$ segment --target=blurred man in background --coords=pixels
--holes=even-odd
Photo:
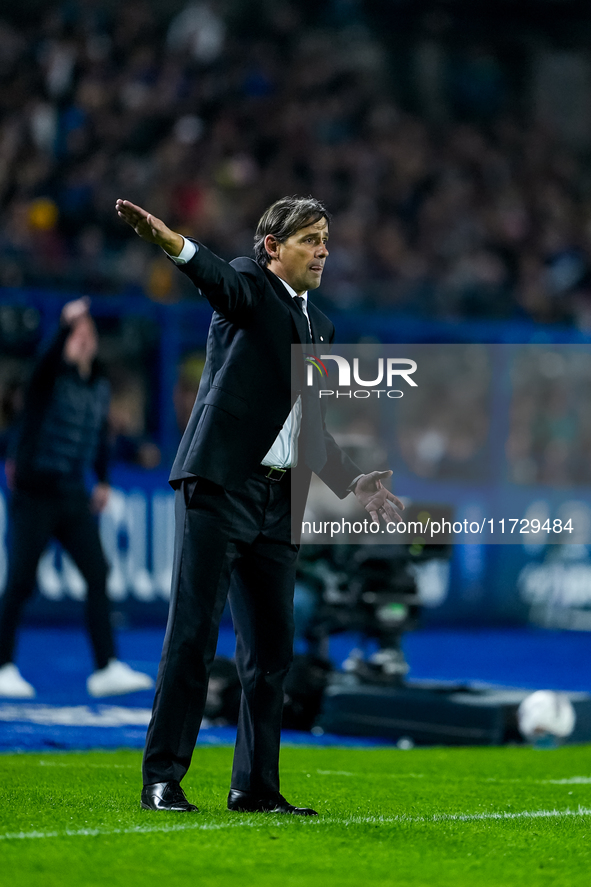
[[[11,541],[8,578],[0,619],[0,697],[29,698],[35,695],[34,687],[23,678],[14,662],[16,632],[25,602],[34,591],[38,562],[51,537],[56,538],[72,558],[87,583],[86,617],[96,668],[86,682],[89,695],[99,697],[149,689],[153,684],[152,679],[117,660],[106,590],[107,566],[99,538],[96,516],[107,504],[109,493],[107,478],[107,423],[110,393],[108,381],[100,372],[96,360],[98,341],[95,325],[88,312],[89,300],[83,298],[67,303],[63,309],[60,329],[34,369],[28,386],[18,427],[6,465],[7,480],[12,491],[11,512]],[[93,468],[98,480],[89,497],[85,486],[85,475]]]

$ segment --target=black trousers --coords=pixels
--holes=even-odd
[[[1,602],[0,629],[0,666],[14,660],[16,634],[25,603],[35,589],[37,568],[40,557],[52,537],[57,539],[72,558],[87,583],[86,620],[97,670],[104,667],[116,655],[110,616],[110,606],[106,592],[107,566],[100,540],[96,520],[90,509],[89,497],[84,490],[61,495],[38,495],[22,491],[12,493],[10,508],[11,525],[8,576],[6,588]]]
[[[182,779],[189,766],[204,711],[209,673],[216,649],[219,623],[228,592],[237,641],[236,658],[242,693],[231,784],[233,788],[263,794],[279,791],[278,767],[284,680],[291,664],[293,652],[293,594],[298,546],[290,542],[290,490],[288,478],[275,484],[254,474],[240,491],[228,491],[205,479],[185,481],[176,495],[175,557],[170,611],[143,763],[144,784]]]

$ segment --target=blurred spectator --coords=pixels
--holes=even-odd
[[[159,448],[147,437],[145,429],[146,401],[145,383],[142,376],[120,370],[114,373],[112,368],[110,374],[113,387],[108,419],[111,442],[111,453],[114,460],[138,465],[149,470],[156,467],[162,462]]]
[[[566,346],[524,348],[517,357],[513,371],[513,390],[510,429],[506,450],[509,466],[509,480],[519,484],[541,483],[567,487],[589,483],[591,479],[591,358],[584,347],[580,349]]]
[[[123,188],[133,199],[228,256],[251,251],[249,234],[263,207],[284,193],[314,193],[334,210],[330,260],[320,297],[344,310],[398,310],[437,317],[519,317],[591,327],[591,213],[585,169],[578,154],[524,113],[517,122],[508,112],[512,83],[496,52],[484,37],[450,49],[443,12],[426,18],[428,34],[415,34],[414,60],[407,72],[426,119],[401,109],[390,74],[385,32],[372,31],[361,2],[334,2],[319,10],[293,4],[191,2],[162,23],[147,0],[106,7],[82,2],[52,6],[41,20],[18,26],[0,19],[0,285],[40,284],[103,293],[137,289],[162,302],[188,295],[165,262],[151,261],[117,220],[112,207]]]
[[[226,29],[223,21],[215,12],[211,3],[201,2],[187,5],[184,10],[174,17],[169,27],[166,40],[168,47],[174,51],[179,52],[188,49],[195,60],[202,64],[213,63],[219,56],[223,47]]]
[[[178,429],[180,433],[184,433],[194,405],[205,363],[205,355],[201,353],[193,353],[185,357],[179,369],[178,380],[175,387],[173,397]]]

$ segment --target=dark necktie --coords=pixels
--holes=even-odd
[[[294,296],[293,299],[303,316],[305,324],[306,338],[306,344],[312,344],[312,339],[310,333],[310,329],[309,322],[303,307],[305,299],[301,296]]]
[[[300,441],[305,462],[311,470],[318,474],[326,463],[326,448],[322,428],[322,420],[320,408],[318,380],[313,375],[313,385],[309,387],[304,385],[302,392],[302,425],[300,435]],[[303,308],[304,298],[296,295],[293,299],[302,315],[305,323],[306,345],[313,345],[308,320]]]

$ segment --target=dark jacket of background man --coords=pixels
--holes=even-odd
[[[68,325],[63,325],[34,368],[28,387],[23,408],[10,452],[15,464],[14,489],[35,492],[63,492],[84,489],[86,472],[93,468],[99,483],[108,483],[108,418],[110,387],[98,364],[94,361],[89,378],[83,378],[74,364],[67,363],[63,356],[64,345],[71,330]]]

